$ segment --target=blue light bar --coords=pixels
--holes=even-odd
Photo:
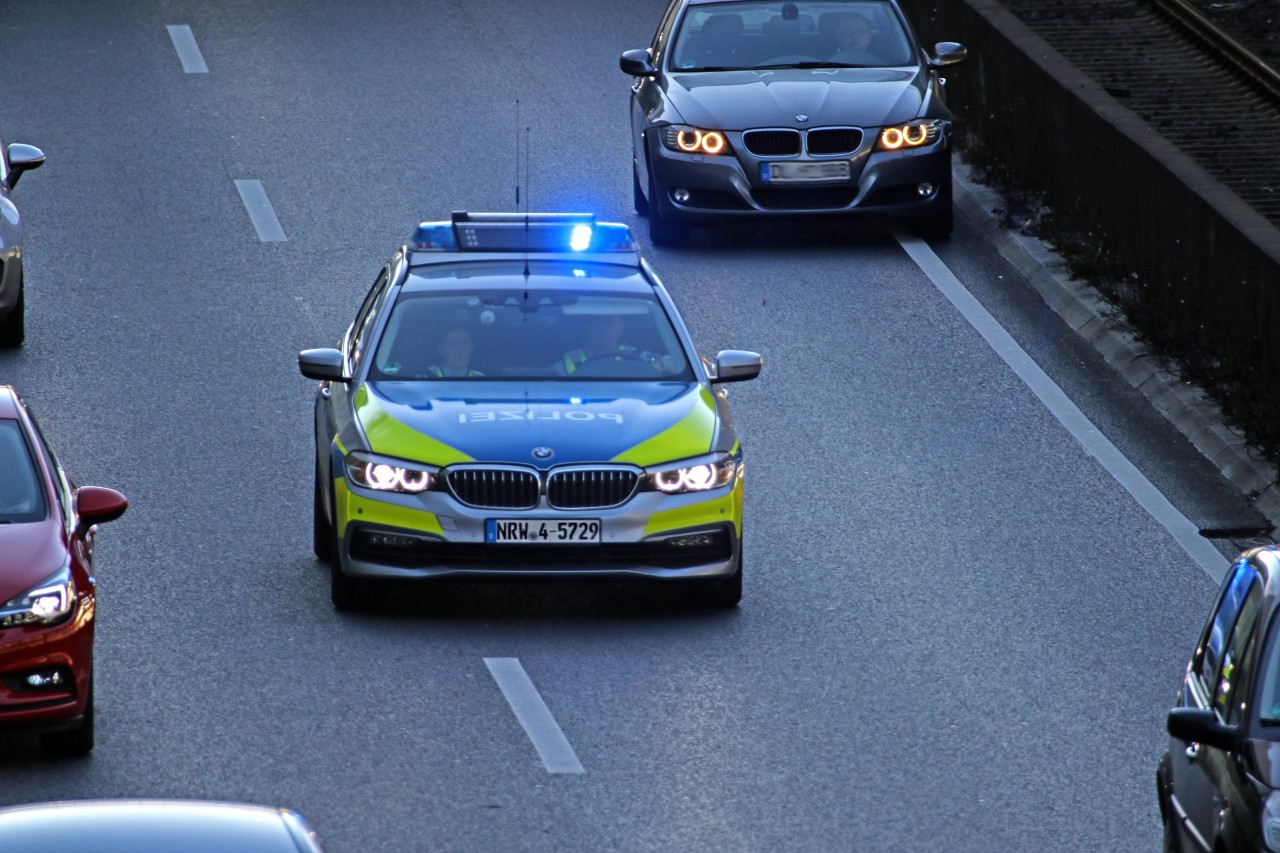
[[[499,253],[554,253],[559,254],[636,253],[637,247],[626,225],[614,223],[597,223],[592,213],[471,213],[455,212],[449,222],[424,222],[417,227],[411,239],[409,248],[415,251]]]

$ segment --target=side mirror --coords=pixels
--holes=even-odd
[[[928,63],[933,69],[962,63],[967,57],[967,49],[957,42],[940,42],[935,45],[935,57],[929,59]]]
[[[637,77],[650,77],[655,76],[657,72],[651,61],[649,49],[636,49],[624,52],[620,57],[619,64],[622,71],[629,75]]]
[[[344,374],[344,359],[342,354],[339,350],[331,348],[308,349],[299,353],[298,360],[299,369],[304,377],[321,381],[346,381],[348,377]]]
[[[11,189],[15,187],[22,173],[39,168],[45,161],[45,155],[40,149],[30,145],[16,143],[8,146],[7,153],[9,168],[8,187]]]
[[[763,364],[762,356],[753,352],[730,350],[718,352],[714,360],[715,374],[712,383],[721,383],[751,380],[757,377],[761,371]]]
[[[80,527],[85,530],[94,525],[112,521],[122,516],[128,508],[128,501],[121,493],[108,488],[86,486],[76,490],[76,509]]]
[[[1240,728],[1220,723],[1214,711],[1208,709],[1190,708],[1175,708],[1169,712],[1166,726],[1169,734],[1176,739],[1186,742],[1193,742],[1228,751],[1236,749]]]

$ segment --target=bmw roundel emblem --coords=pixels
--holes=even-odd
[[[553,455],[553,450],[549,447],[541,446],[533,449],[532,454],[533,457],[538,460],[545,460],[550,459]]]
[[[808,121],[809,115],[799,114],[795,116],[797,121],[802,123]]]

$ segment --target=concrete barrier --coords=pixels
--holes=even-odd
[[[1160,349],[1177,354],[1194,374],[1225,393],[1224,410],[1249,422],[1253,436],[1280,446],[1280,231],[1076,68],[996,0],[900,0],[924,45],[957,40],[969,49],[968,63],[946,71],[948,100],[964,133],[973,133],[984,148],[1053,208],[1056,219],[1071,231],[1098,239],[1128,274],[1120,292],[1122,304],[1138,331]]]

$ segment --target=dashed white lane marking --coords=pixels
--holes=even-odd
[[[583,768],[570,744],[517,658],[485,658],[484,662],[534,746],[548,773],[584,773]]]
[[[168,32],[183,66],[184,72],[188,74],[201,73],[208,73],[208,68],[196,42],[192,31],[189,25],[167,25]]]
[[[930,280],[1072,435],[1137,501],[1156,521],[1166,528],[1181,548],[1187,552],[1214,581],[1220,583],[1230,562],[1210,543],[1199,535],[1198,529],[1113,445],[963,285],[922,239],[896,230],[895,237],[905,251]]]
[[[242,180],[236,179],[235,185],[261,241],[266,242],[281,242],[287,239],[264,189],[260,181],[255,179]]]

